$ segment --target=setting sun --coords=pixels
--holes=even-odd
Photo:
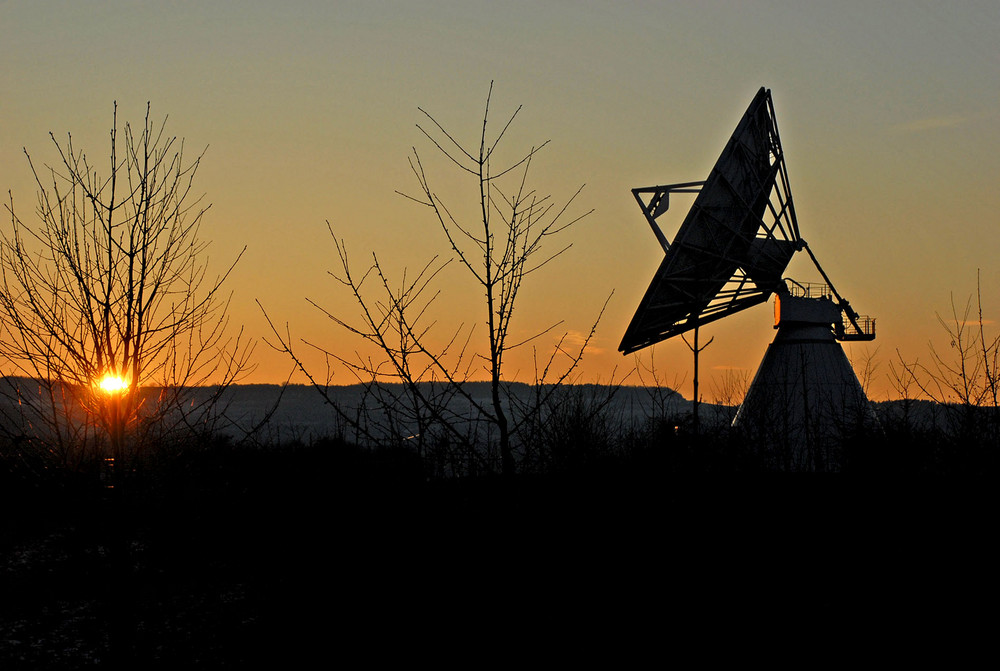
[[[127,381],[116,375],[108,374],[99,381],[98,385],[103,392],[110,393],[118,393],[124,391],[128,386]]]

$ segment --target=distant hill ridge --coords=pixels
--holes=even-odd
[[[339,425],[336,414],[323,397],[311,384],[234,384],[223,393],[221,406],[232,425],[228,433],[237,434],[269,418],[266,426],[280,436],[302,440],[314,439],[336,434]],[[655,419],[682,420],[690,415],[692,402],[668,387],[620,386],[586,383],[562,385],[553,403],[573,403],[602,412],[625,426]],[[954,407],[921,400],[896,400],[872,403],[881,420],[907,423],[918,429],[934,427],[945,428]],[[371,397],[373,390],[385,398],[400,398],[406,395],[406,387],[399,383],[380,383],[374,388],[370,385],[357,383],[348,385],[332,385],[325,390],[330,399],[347,411],[356,411],[368,395],[366,409],[376,412],[380,401]],[[38,381],[23,377],[0,377],[0,408],[9,418],[18,394],[38,393]],[[731,422],[737,407],[703,402],[699,415],[705,427],[721,427]],[[490,395],[490,382],[463,382],[463,388],[477,401],[488,407]],[[509,393],[516,401],[529,402],[536,389],[533,384],[516,382],[504,384]],[[471,420],[468,402],[456,400],[455,415]],[[196,397],[217,392],[218,387],[191,388],[191,394]],[[445,389],[445,383],[426,382],[419,385],[425,389]]]

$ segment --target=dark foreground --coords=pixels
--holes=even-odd
[[[731,632],[760,629],[769,640],[828,631],[876,632],[903,619],[931,627],[996,602],[992,587],[995,495],[985,482],[924,477],[899,480],[820,476],[664,474],[653,465],[612,464],[571,475],[531,478],[426,481],[403,460],[373,458],[357,453],[318,448],[244,453],[222,447],[179,460],[154,479],[115,493],[72,481],[9,485],[0,496],[4,507],[0,551],[0,669],[85,668],[238,668],[266,661],[297,669],[301,662],[361,660],[366,667],[387,659],[484,661],[553,654],[559,659],[608,653],[620,661],[657,649],[660,660],[689,643],[691,633],[727,641]]]

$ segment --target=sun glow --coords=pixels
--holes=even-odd
[[[129,383],[123,378],[113,374],[108,374],[101,379],[98,383],[99,388],[106,393],[111,394],[120,393],[127,389]]]

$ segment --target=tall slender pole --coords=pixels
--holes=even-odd
[[[700,430],[699,409],[700,401],[699,378],[699,356],[700,352],[708,347],[714,340],[714,336],[703,346],[699,346],[699,337],[700,323],[695,321],[694,332],[694,340],[693,344],[688,342],[686,338],[681,336],[685,343],[692,352],[694,361],[693,372],[694,376],[693,383],[693,400],[692,404],[693,426],[694,435],[699,435]]]
[[[694,331],[694,344],[692,349],[693,353],[694,363],[693,369],[694,373],[693,386],[693,404],[692,408],[693,414],[693,431],[695,436],[698,436],[700,432],[699,419],[699,351],[699,334],[700,326],[696,325]]]

